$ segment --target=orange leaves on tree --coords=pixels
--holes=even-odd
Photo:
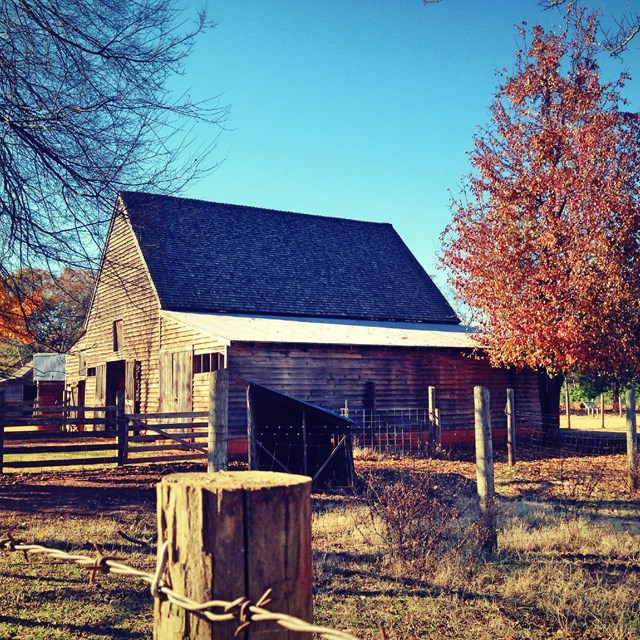
[[[453,203],[454,218],[443,234],[443,259],[450,272],[450,280],[460,299],[476,312],[483,342],[494,364],[526,366],[559,373],[574,369],[619,373],[640,372],[640,125],[637,115],[623,112],[618,92],[626,77],[607,85],[600,80],[595,44],[596,18],[575,12],[569,26],[559,36],[534,27],[531,45],[517,56],[516,70],[499,88],[492,110],[492,124],[476,136],[470,157],[473,169],[461,198]]]
[[[8,340],[15,340],[21,342],[30,342],[33,338],[28,326],[29,317],[42,305],[42,291],[34,290],[30,291],[28,295],[22,295],[16,291],[10,279],[0,279],[0,338]]]

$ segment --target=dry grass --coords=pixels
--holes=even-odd
[[[570,420],[570,425],[572,429],[587,430],[602,430],[602,419],[601,415],[580,415],[572,414]],[[624,413],[622,414],[605,411],[604,420],[604,427],[606,431],[625,431],[626,427],[626,418]],[[565,429],[568,424],[566,414],[560,413],[560,426]]]
[[[321,623],[341,627],[367,639],[380,637],[382,626],[389,640],[409,638],[439,638],[507,640],[549,638],[640,639],[640,502],[623,494],[624,478],[622,456],[602,458],[533,461],[518,464],[516,470],[497,464],[500,522],[498,555],[489,561],[468,552],[476,541],[470,540],[467,516],[474,511],[473,501],[461,508],[458,493],[461,545],[429,550],[430,565],[400,557],[379,532],[379,524],[366,515],[366,506],[348,501],[320,514],[314,520],[317,583],[316,614]],[[335,531],[343,532],[336,539],[345,540],[351,530],[359,533],[351,548],[336,545]],[[410,463],[415,472],[433,471],[433,461]],[[464,463],[442,462],[448,470],[457,467],[469,477],[471,468]],[[402,466],[399,460],[390,460],[386,468]]]
[[[364,639],[380,639],[382,626],[389,640],[432,638],[506,640],[561,638],[612,639],[627,640],[640,637],[640,501],[625,492],[623,456],[595,458],[537,459],[519,463],[514,469],[498,462],[495,475],[499,496],[499,553],[488,561],[475,552],[477,540],[473,525],[473,463],[454,460],[404,460],[381,457],[357,463],[361,473],[375,468],[389,487],[404,476],[401,470],[420,474],[404,501],[400,484],[384,511],[363,497],[314,495],[313,530],[316,622],[351,632]],[[157,471],[107,478],[98,473],[0,477],[0,514],[3,531],[9,529],[22,538],[62,548],[90,550],[92,541],[133,566],[151,570],[155,561],[153,551],[125,540],[119,533],[149,541],[156,531],[153,486],[161,474]],[[0,636],[3,640],[151,638],[152,605],[146,585],[110,576],[100,577],[97,586],[88,588],[86,574],[74,567],[27,561],[19,554],[0,554]],[[424,553],[415,545],[403,554],[385,529],[395,505],[410,518],[427,518],[443,535],[420,540]],[[423,483],[446,497],[427,512],[413,499]],[[439,509],[445,503],[456,508],[447,511]]]

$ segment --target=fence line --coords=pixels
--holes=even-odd
[[[164,543],[158,550],[156,569],[154,573],[149,573],[119,562],[114,558],[102,555],[99,549],[95,557],[70,553],[36,544],[27,544],[9,534],[5,539],[0,539],[0,549],[11,552],[22,552],[27,559],[34,556],[76,564],[90,572],[89,584],[94,584],[98,573],[111,573],[127,577],[137,578],[149,584],[152,597],[157,598],[164,597],[173,604],[191,612],[196,612],[205,617],[212,623],[225,622],[235,620],[238,624],[236,635],[254,622],[271,622],[291,631],[303,633],[315,633],[328,640],[359,640],[356,636],[342,631],[315,625],[289,615],[270,611],[266,607],[270,602],[271,589],[267,590],[255,604],[246,597],[240,597],[233,601],[215,600],[200,603],[174,591],[162,580],[168,555],[168,542]]]
[[[47,408],[47,416],[8,416],[0,403],[0,474],[6,469],[29,469],[51,467],[82,466],[116,463],[120,465],[150,462],[168,462],[206,459],[208,423],[202,419],[207,417],[207,412],[155,413],[125,415],[123,406],[91,407],[64,406]]]

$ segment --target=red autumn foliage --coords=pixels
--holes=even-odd
[[[21,269],[0,280],[0,339],[27,343],[40,350],[64,352],[73,344],[81,329],[92,290],[94,274],[91,270],[66,268],[58,275],[39,269]]]
[[[41,303],[42,299],[41,292],[37,290],[31,291],[29,295],[23,296],[17,291],[11,278],[0,278],[0,339],[22,342],[29,342],[33,339],[28,327],[28,319]]]
[[[494,364],[527,366],[557,374],[575,369],[616,374],[640,373],[640,122],[637,115],[624,112],[619,92],[627,77],[610,84],[601,82],[595,38],[597,18],[574,11],[563,33],[549,33],[535,26],[529,47],[518,53],[515,72],[501,84],[493,104],[491,125],[476,136],[470,157],[473,169],[461,198],[454,202],[454,218],[443,234],[443,258],[458,297],[477,313],[482,343]]]

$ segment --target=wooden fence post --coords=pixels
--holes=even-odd
[[[428,386],[428,408],[429,430],[428,454],[432,458],[441,445],[439,434],[438,422],[436,404],[436,388],[433,386]]]
[[[208,436],[208,472],[211,473],[228,469],[228,402],[229,382],[228,369],[221,369],[211,373]]]
[[[507,442],[508,464],[510,466],[514,466],[516,462],[516,429],[515,406],[515,393],[513,388],[507,388],[507,404],[506,408],[507,422]]]
[[[116,394],[116,406],[117,404],[116,417],[117,445],[117,466],[123,466],[127,463],[128,453],[128,419],[124,412],[125,404],[124,392],[118,391]]]
[[[249,470],[255,470],[258,464],[257,440],[256,439],[257,432],[256,431],[255,408],[252,397],[252,386],[248,384],[246,391],[247,415],[247,427],[248,449],[248,464]]]
[[[217,599],[232,601],[244,595],[256,603],[268,588],[272,588],[270,610],[312,622],[311,479],[300,475],[255,471],[241,471],[216,474],[196,473],[176,474],[165,477],[157,488],[159,546],[168,542],[168,557],[164,576],[175,591],[199,602]],[[237,622],[212,622],[160,598],[154,603],[154,640],[230,640],[236,637]],[[295,636],[276,624],[256,623],[249,625],[242,637],[248,639],[287,640]],[[310,640],[312,635],[295,633],[296,639]]]
[[[636,418],[636,395],[635,388],[627,389],[626,396],[626,431],[627,453],[627,466],[628,486],[630,490],[634,491],[638,489],[639,482],[638,473]]]
[[[487,555],[493,554],[497,547],[497,536],[495,498],[494,471],[490,411],[490,397],[488,388],[476,386],[474,390],[476,463],[477,485],[481,518],[484,529],[481,535],[483,536],[482,547],[483,552]]]
[[[6,413],[5,390],[0,390],[0,475],[4,474],[3,473],[4,445],[4,434]]]

